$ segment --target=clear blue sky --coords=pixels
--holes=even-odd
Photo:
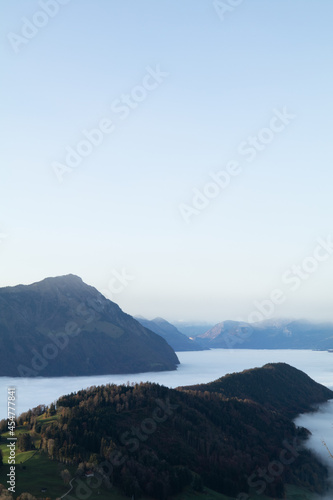
[[[292,290],[290,269],[313,254],[319,237],[326,239],[332,232],[332,191],[333,171],[332,128],[333,106],[332,92],[333,4],[330,0],[244,0],[223,15],[211,0],[61,0],[43,1],[19,0],[1,3],[2,60],[1,137],[0,286],[39,281],[45,277],[74,273],[109,296],[128,313],[171,320],[206,320],[245,319],[277,287],[283,292],[284,303],[275,307],[273,315],[333,320],[331,303],[333,255],[320,262],[308,261],[305,274],[296,290]],[[204,203],[208,206],[200,210],[193,205],[194,194],[209,189],[210,173],[224,171],[231,162],[237,162],[237,175],[233,175],[228,186],[210,189],[218,194]],[[66,161],[66,151],[87,140],[83,132],[95,129],[102,123],[108,128],[98,145],[88,145],[89,152],[74,169]],[[294,117],[287,124],[272,118],[284,110]],[[116,276],[124,269],[132,278],[126,286]],[[62,164],[69,170],[56,176],[54,163]],[[256,150],[247,143],[259,137]]]

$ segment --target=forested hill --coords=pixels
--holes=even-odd
[[[84,473],[92,470],[108,488],[113,483],[129,496],[145,494],[155,499],[164,500],[182,491],[184,487],[191,485],[193,490],[200,491],[204,485],[234,498],[240,493],[260,492],[275,498],[285,498],[285,483],[298,485],[310,491],[325,492],[327,484],[327,471],[310,452],[303,449],[301,443],[308,435],[308,431],[296,427],[287,415],[321,400],[332,397],[332,392],[323,390],[318,394],[311,390],[304,393],[302,386],[305,380],[309,389],[312,385],[306,377],[287,365],[279,364],[245,372],[240,376],[244,383],[239,391],[236,376],[227,377],[229,390],[228,394],[184,388],[175,390],[151,383],[132,385],[92,387],[60,398],[51,414],[46,413],[45,425],[42,417],[31,411],[21,416],[18,423],[25,423],[39,442],[41,451],[56,460],[76,465],[81,478]],[[250,399],[259,398],[259,390],[253,388],[261,378],[267,378],[266,388],[272,385],[271,394],[280,387],[275,407],[273,397],[269,396],[271,408],[257,402]],[[272,462],[280,469],[277,475],[271,466]],[[259,473],[264,470],[268,479],[264,481]],[[232,379],[237,397],[232,396]],[[245,387],[249,387],[249,394],[245,395]],[[77,479],[72,483],[75,489]]]
[[[183,387],[179,389],[206,392],[211,392],[218,393],[226,397],[236,397],[242,399],[250,399],[272,410],[276,410],[291,417],[295,417],[299,413],[310,411],[315,403],[321,403],[333,398],[333,392],[327,388],[316,382],[303,372],[285,363],[275,363],[273,364],[267,364],[261,368],[246,370],[240,373],[234,373],[226,375],[215,381],[210,383]]]

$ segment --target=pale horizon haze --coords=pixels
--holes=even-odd
[[[1,96],[0,287],[32,283],[50,276],[75,274],[110,298],[129,314],[175,320],[218,322],[232,318],[247,321],[252,313],[266,307],[267,316],[333,321],[332,297],[333,249],[332,202],[333,161],[332,134],[333,101],[332,96],[333,3],[328,0],[299,0],[223,2],[230,7],[223,12],[222,3],[209,0],[81,0],[18,0],[1,4],[2,67]]]

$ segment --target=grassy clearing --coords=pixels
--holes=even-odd
[[[28,459],[35,453],[36,453],[36,450],[32,450],[24,452],[19,452],[16,448],[16,463],[19,464],[24,462]],[[7,446],[7,442],[0,445],[0,448],[3,454],[3,463],[6,464],[8,460],[9,454],[9,449]]]
[[[58,420],[58,415],[56,415],[49,417],[44,418],[44,415],[46,414],[44,414],[37,417],[37,421],[41,422],[43,426],[52,422]]]
[[[18,455],[16,470],[16,494],[18,495],[24,492],[29,492],[37,497],[41,497],[41,489],[45,487],[47,488],[47,494],[52,500],[65,493],[68,488],[63,484],[60,475],[60,469],[57,463],[50,460],[38,452],[27,461],[21,465],[19,463],[19,457],[24,454]],[[6,475],[8,472],[8,466],[5,466],[0,469],[0,483],[6,485]],[[26,452],[25,455],[31,452]]]
[[[6,433],[1,435],[0,449],[1,449],[3,456],[3,463],[7,463],[9,455],[9,449],[7,445],[12,441],[6,439],[11,437]],[[32,450],[25,452],[20,452],[16,445],[16,463],[18,464],[25,461],[33,455],[37,450]],[[15,433],[15,437],[18,437],[19,435],[28,431],[27,429],[23,429],[19,428]],[[33,439],[36,448],[38,449],[39,444]]]
[[[42,488],[46,488],[45,496],[49,497],[53,500],[63,495],[70,489],[70,485],[65,485],[60,475],[61,470],[68,469],[74,478],[76,467],[67,466],[51,460],[43,453],[37,452],[27,461],[23,464],[19,464],[18,459],[16,466],[16,496],[24,492],[28,492],[37,497],[42,497]],[[80,492],[90,500],[128,500],[120,491],[114,488],[110,490],[101,487],[97,489],[86,488],[86,490],[82,489]],[[0,484],[6,485],[8,469],[8,465],[4,465],[0,470]],[[75,497],[75,490],[79,484],[82,486],[87,485],[87,480],[84,478],[78,483],[75,479],[73,483],[75,488],[70,494]],[[26,455],[32,452],[27,452],[17,455],[20,457]],[[144,496],[141,500],[151,500]]]

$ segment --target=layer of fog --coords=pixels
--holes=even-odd
[[[14,385],[17,389],[16,410],[18,414],[40,404],[49,404],[57,399],[62,395],[66,394],[95,385],[110,383],[120,384],[130,382],[150,381],[159,383],[169,387],[174,387],[212,381],[226,374],[264,365],[269,362],[285,362],[302,370],[315,380],[328,387],[333,388],[333,371],[332,366],[333,354],[326,352],[302,350],[234,350],[215,349],[201,352],[183,352],[177,353],[181,363],[176,371],[166,372],[154,372],[134,374],[51,378],[19,378],[0,377],[0,419],[6,417],[7,407],[7,387]]]
[[[332,500],[333,496],[333,400],[330,401],[319,406],[316,412],[299,415],[295,421],[296,425],[304,427],[311,431],[311,435],[304,445],[309,449],[318,457],[321,462],[327,466],[329,473],[330,481],[332,486],[331,491],[326,494],[321,500]]]

